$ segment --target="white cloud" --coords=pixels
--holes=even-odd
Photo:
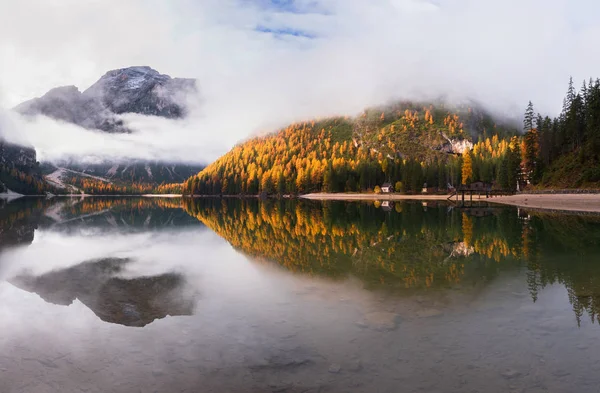
[[[131,65],[148,65],[173,76],[198,78],[205,106],[187,122],[170,122],[154,119],[130,118],[143,129],[139,135],[127,136],[96,135],[87,131],[77,138],[73,127],[43,122],[20,130],[47,158],[82,151],[111,156],[154,157],[212,160],[248,135],[296,120],[335,113],[354,113],[367,106],[399,97],[451,95],[475,98],[506,114],[519,115],[530,98],[539,110],[553,114],[560,108],[569,74],[579,81],[598,74],[600,55],[595,49],[600,43],[600,22],[585,15],[598,15],[600,4],[591,0],[497,0],[491,1],[457,0],[422,1],[418,0],[344,0],[296,1],[294,7],[270,6],[268,0],[144,1],[25,0],[0,4],[0,101],[6,108],[43,93],[55,86],[74,84],[84,90],[108,70]],[[314,38],[256,31],[256,27],[276,32],[294,32]],[[63,142],[53,144],[51,137]],[[52,128],[44,134],[41,128]]]

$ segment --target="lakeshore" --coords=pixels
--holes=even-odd
[[[483,195],[474,195],[472,200],[476,202],[484,202],[508,205],[525,208],[561,211],[586,212],[600,213],[600,193],[579,194],[575,193],[558,193],[554,194],[519,194],[507,196],[498,196],[487,198]],[[314,193],[297,196],[302,199],[327,201],[400,201],[404,200],[427,201],[444,201],[448,200],[449,195],[419,195],[391,194],[357,193]],[[153,194],[131,195],[101,195],[79,194],[67,194],[65,195],[55,195],[51,197],[83,198],[94,197],[129,198],[133,197],[152,198],[180,198],[185,196],[178,194]],[[40,195],[16,195],[0,194],[0,198],[9,201],[20,198],[35,197],[44,197]],[[193,198],[222,198],[226,197],[239,198],[258,198],[258,195],[234,196],[220,196],[194,195]],[[455,202],[457,197],[452,197],[450,201]],[[467,196],[466,200],[471,201]]]
[[[488,198],[484,196],[473,196],[473,201],[482,201],[515,206],[542,209],[572,211],[589,212],[600,212],[600,194],[517,194],[517,195]],[[413,195],[391,194],[367,194],[363,193],[359,194],[339,193],[314,193],[301,196],[302,198],[313,200],[339,200],[343,201],[362,200],[447,200],[449,195]]]

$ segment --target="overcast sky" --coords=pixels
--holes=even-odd
[[[473,98],[506,115],[520,115],[530,99],[542,113],[555,114],[560,108],[570,74],[579,86],[584,78],[600,76],[600,2],[594,0],[205,0],[0,0],[0,107],[7,109],[60,85],[76,85],[83,91],[109,70],[134,65],[147,65],[172,76],[198,78],[203,103],[186,122],[155,121],[151,118],[131,117],[140,132],[130,137],[102,135],[42,119],[30,124],[3,111],[2,132],[11,138],[25,140],[34,145],[43,159],[71,154],[210,161],[227,151],[231,146],[250,135],[283,125],[289,121],[333,114],[354,114],[368,105],[383,103],[393,98],[429,97],[441,95]]]

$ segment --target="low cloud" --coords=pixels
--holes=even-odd
[[[197,77],[202,93],[203,106],[182,122],[127,115],[124,120],[139,132],[128,135],[109,135],[80,130],[64,124],[38,119],[30,123],[18,121],[19,133],[37,147],[42,157],[54,158],[69,155],[176,159],[209,162],[251,135],[303,119],[334,114],[355,114],[365,107],[398,98],[435,98],[440,96],[475,99],[501,115],[520,116],[529,99],[541,113],[553,115],[559,112],[569,75],[579,82],[597,74],[600,67],[600,53],[594,50],[600,43],[599,2],[582,0],[575,3],[565,0],[497,0],[489,1],[459,0],[332,0],[279,2],[264,0],[209,0],[201,2],[154,2],[152,7],[142,0],[93,2],[25,0],[2,6],[0,14],[0,57],[7,60],[0,64],[0,101],[8,108],[57,86],[75,84],[83,91],[108,70],[133,65],[147,65],[174,77]]]
[[[186,119],[177,120],[133,114],[117,115],[117,119],[122,120],[131,133],[109,133],[98,130],[87,129],[74,124],[49,118],[45,116],[23,116],[13,111],[1,111],[0,116],[0,136],[12,143],[35,147],[39,160],[54,162],[66,159],[75,159],[82,162],[92,163],[107,160],[115,161],[124,160],[153,160],[186,163],[206,163],[221,152],[214,151],[209,159],[204,153],[212,151],[208,146],[219,145],[220,141],[211,139],[210,134],[198,139],[198,127],[208,127],[210,118],[203,119],[200,113],[192,111]],[[214,132],[215,137],[219,134]]]

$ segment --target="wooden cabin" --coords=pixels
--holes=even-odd
[[[391,183],[384,183],[381,187],[382,194],[383,193],[390,193],[394,191],[393,187]]]
[[[484,192],[488,192],[492,190],[492,184],[485,183],[481,181],[472,182],[472,183],[468,185],[463,184],[459,187],[458,191],[465,191]]]

